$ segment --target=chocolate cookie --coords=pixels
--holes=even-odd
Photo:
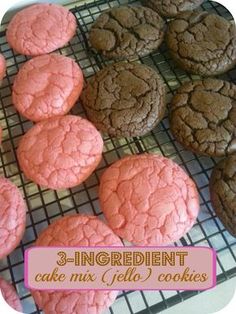
[[[205,79],[199,81],[189,82],[180,87],[173,99],[171,105],[170,119],[171,129],[174,135],[179,142],[188,149],[199,154],[211,156],[223,156],[236,153],[236,85],[225,81],[213,79]]]
[[[89,118],[95,125],[99,129],[113,136],[133,137],[143,135],[152,130],[163,117],[165,110],[165,88],[161,78],[153,69],[145,65],[134,63],[119,62],[111,65],[100,71],[90,79],[82,94],[81,100]]]
[[[236,64],[236,31],[235,24],[226,20],[222,17],[206,12],[186,12],[178,15],[177,18],[169,23],[166,39],[168,47],[173,58],[177,63],[181,67],[186,71],[204,76],[210,76],[222,74],[233,68]]]
[[[92,47],[96,49],[97,51],[110,58],[115,58],[124,59],[136,56],[145,56],[158,48],[163,40],[164,34],[164,22],[161,17],[157,13],[150,9],[139,6],[123,6],[119,7],[116,7],[102,13],[94,23],[90,31],[89,37]]]
[[[195,9],[202,4],[204,0],[152,0],[146,1],[148,0],[144,0],[141,2],[145,5],[158,12],[161,16],[166,17],[174,17],[180,13],[186,11]]]
[[[236,155],[227,158],[223,160],[217,165],[213,171],[210,181],[210,191],[212,204],[214,208],[217,215],[227,230],[236,238]]]

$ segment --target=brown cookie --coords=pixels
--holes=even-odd
[[[170,119],[171,129],[174,135],[179,142],[188,149],[198,154],[210,156],[223,156],[236,153],[236,85],[225,81],[213,79],[206,79],[198,81],[186,83],[179,88],[171,103],[170,114]]]
[[[156,11],[162,16],[165,17],[174,17],[180,13],[183,12],[190,10],[194,10],[195,9],[202,4],[204,0],[143,0],[142,3],[146,6],[147,6]]]
[[[116,7],[102,13],[95,22],[90,30],[89,37],[92,47],[96,49],[96,50],[109,58],[125,59],[130,57],[141,56],[145,56],[158,48],[163,40],[164,34],[164,22],[161,17],[157,13],[150,9],[139,6],[119,6],[121,7]]]
[[[210,192],[212,204],[214,208],[217,215],[227,230],[236,238],[236,155],[227,158],[223,160],[214,168],[210,181]]]
[[[178,15],[177,18],[169,23],[166,39],[169,50],[173,58],[177,63],[181,67],[188,72],[205,76],[219,75],[233,68],[236,64],[236,31],[235,24],[226,20],[223,17],[205,12],[186,12]]]
[[[151,67],[137,63],[130,63],[120,62],[111,65],[100,71],[90,79],[82,94],[81,100],[89,118],[95,125],[99,129],[113,136],[131,137],[144,135],[153,129],[163,117],[165,112],[165,88],[161,78]]]

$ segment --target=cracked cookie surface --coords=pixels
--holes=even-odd
[[[4,258],[12,252],[18,245],[22,238],[25,229],[26,217],[26,206],[22,196],[20,192],[16,186],[7,179],[0,177],[0,259]]]
[[[30,120],[36,122],[47,119],[51,117],[65,115],[73,106],[79,97],[83,87],[83,74],[80,68],[73,59],[57,54],[50,54],[33,58],[24,64],[16,75],[13,86],[12,99],[14,105],[21,114]]]
[[[228,157],[217,164],[212,173],[210,181],[210,192],[212,204],[215,211],[217,215],[228,231],[236,238],[236,156],[233,155]]]
[[[0,289],[5,300],[12,308],[21,313],[22,312],[22,308],[20,300],[13,286],[2,278],[0,278]]]
[[[21,139],[17,150],[17,154],[20,166],[26,177],[39,185],[53,189],[61,189],[73,187],[83,182],[95,170],[101,159],[103,147],[103,141],[101,135],[89,121],[78,116],[66,115],[67,116],[57,117],[42,121],[33,126]]]
[[[100,220],[94,216],[76,215],[61,218],[54,222],[40,234],[35,244],[37,246],[102,246],[123,246],[121,241],[112,231],[109,227]],[[93,290],[77,291],[41,291],[33,290],[31,292],[37,305],[44,310],[44,314],[100,314],[114,302],[118,294],[118,291],[97,291]]]
[[[142,154],[144,155],[128,156],[112,164],[103,174],[100,181],[99,196],[101,208],[110,226],[114,232],[122,238],[131,242],[136,245],[148,246],[163,245],[172,243],[180,238],[191,229],[197,217],[199,210],[199,201],[197,189],[194,183],[180,167],[169,159],[163,157],[158,155],[148,154]]]
[[[234,22],[227,21],[223,17],[205,12],[186,12],[178,15],[175,20],[171,21],[169,24],[166,37],[166,42],[172,57],[181,68],[191,73],[207,76],[219,75],[233,68],[236,64],[236,30]]]
[[[96,127],[112,136],[120,136],[129,137],[140,136],[145,134],[152,130],[163,117],[165,113],[165,88],[161,78],[153,69],[145,65],[134,63],[120,62],[109,66],[100,71],[88,81],[88,83],[82,94],[81,100],[89,119],[94,123]]]
[[[219,157],[235,153],[236,151],[236,85],[225,81],[213,79],[206,79],[198,81],[186,83],[178,89],[170,105],[170,124],[171,130],[177,140],[186,148],[198,154],[209,156]]]
[[[96,50],[109,58],[113,58],[124,59],[137,56],[143,56],[147,55],[158,48],[163,41],[165,24],[161,17],[153,10],[139,6],[121,6],[110,9],[101,14],[92,26],[89,34],[89,38],[92,46]]]
[[[15,14],[8,26],[6,34],[6,37],[9,44],[16,52],[26,55],[35,56],[49,53],[64,46],[75,35],[77,24],[75,16],[65,8],[62,6],[54,4],[36,4],[22,10]]]
[[[202,4],[204,0],[144,0],[141,2],[145,5],[158,12],[161,16],[166,17],[174,17],[177,15],[182,12],[194,10],[195,9]]]

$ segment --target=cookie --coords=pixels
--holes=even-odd
[[[210,181],[210,192],[212,204],[215,210],[216,214],[219,218],[227,230],[236,238],[236,157],[234,154],[219,162],[217,166],[213,170]]]
[[[33,126],[21,139],[17,151],[18,160],[21,168],[27,178],[40,185],[52,189],[64,189],[76,186],[86,180],[95,169],[101,160],[103,145],[103,141],[100,134],[90,122],[77,116],[69,115],[57,117],[42,121]]]
[[[79,97],[83,87],[83,74],[79,66],[73,59],[57,54],[50,54],[33,58],[22,66],[15,78],[13,86],[12,101],[16,108],[23,116],[32,121],[36,122],[50,118],[54,116],[66,115],[73,106]]]
[[[170,244],[178,240],[190,230],[196,220],[199,210],[199,199],[197,190],[194,183],[180,167],[171,160],[158,155],[150,154],[141,154],[143,155],[128,156],[112,164],[103,174],[100,181],[99,196],[101,208],[112,230],[122,238],[131,242],[136,245],[147,246],[154,246]]]
[[[153,69],[145,65],[134,63],[119,62],[111,65],[96,73],[89,81],[82,94],[81,100],[88,117],[95,125],[98,129],[107,133],[112,136],[118,136],[129,137],[140,136],[145,134],[152,130],[163,117],[165,112],[165,88],[161,78]]]
[[[163,41],[164,33],[164,22],[161,17],[157,13],[150,9],[139,6],[120,6],[108,10],[101,14],[92,26],[92,27],[89,33],[89,37],[92,47],[105,56],[112,58],[124,59],[139,56],[145,56],[157,49]]]
[[[62,47],[71,40],[71,38],[75,35],[77,24],[75,16],[62,6],[54,4],[36,4],[22,10],[15,14],[8,26],[6,33],[6,38],[10,46],[17,52],[26,55],[35,56],[49,53],[57,49]]]
[[[122,243],[118,237],[114,234],[110,228],[97,218],[93,216],[77,215],[67,216],[59,219],[54,222],[40,234],[36,242],[36,246],[101,246],[122,246]],[[70,291],[51,291],[33,290],[31,292],[37,305],[43,310],[45,314],[49,314],[53,313],[60,314],[83,314],[87,313],[96,314],[100,314],[114,302],[118,293],[117,291],[102,291],[88,290],[82,291],[78,290]]]
[[[178,15],[175,20],[171,21],[169,24],[166,37],[166,41],[171,55],[179,66],[188,72],[205,76],[212,76],[221,74],[233,68],[236,64],[236,31],[235,24],[227,20],[220,16],[206,12],[186,12]]]
[[[4,78],[6,71],[6,62],[4,57],[1,53],[0,56],[0,81],[2,81],[3,77]],[[1,82],[0,83],[1,85]]]
[[[26,206],[22,196],[20,192],[16,186],[7,179],[0,177],[0,260],[8,255],[17,247],[21,240],[25,229],[26,219]]]
[[[149,7],[157,12],[162,16],[168,18],[174,17],[180,13],[182,12],[194,10],[195,9],[202,4],[204,0],[141,0],[144,5]]]
[[[225,81],[213,79],[205,79],[186,83],[178,89],[176,94],[173,99],[170,106],[170,124],[171,130],[176,139],[186,148],[198,154],[207,156],[220,157],[236,152],[236,85]]]
[[[0,278],[0,290],[2,294],[3,297],[8,304],[10,306],[17,311],[21,313],[22,312],[22,308],[20,300],[14,288],[11,284],[4,280],[5,279]]]

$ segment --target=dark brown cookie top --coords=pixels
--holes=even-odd
[[[179,142],[188,149],[198,154],[212,156],[223,156],[236,153],[236,85],[225,81],[213,79],[203,79],[205,80],[186,83],[178,89],[171,103],[170,114],[170,119],[171,129],[174,135]]]
[[[178,15],[175,20],[174,20],[169,23],[166,39],[168,47],[173,58],[183,69],[189,72],[205,76],[209,76],[221,74],[233,68],[236,64],[236,31],[235,24],[226,20],[223,17],[205,12],[186,12]]]
[[[210,181],[210,191],[212,204],[214,208],[217,215],[225,227],[232,235],[236,237],[236,156],[234,155],[222,160],[214,169]]]
[[[96,49],[97,51],[110,58],[116,58],[123,59],[138,56],[145,56],[158,48],[163,40],[164,34],[164,21],[157,13],[150,9],[139,6],[119,6],[121,7],[116,7],[102,13],[95,22],[90,30],[89,37],[92,47]]]
[[[165,111],[165,88],[161,78],[151,67],[137,63],[130,63],[121,62],[111,65],[100,71],[90,79],[82,94],[81,100],[89,118],[95,125],[99,129],[113,136],[131,137],[144,135],[155,127],[158,122],[163,118]]]
[[[161,16],[166,17],[174,17],[179,14],[179,13],[196,9],[196,8],[202,4],[204,0],[144,0],[141,2],[145,5],[158,12]]]

